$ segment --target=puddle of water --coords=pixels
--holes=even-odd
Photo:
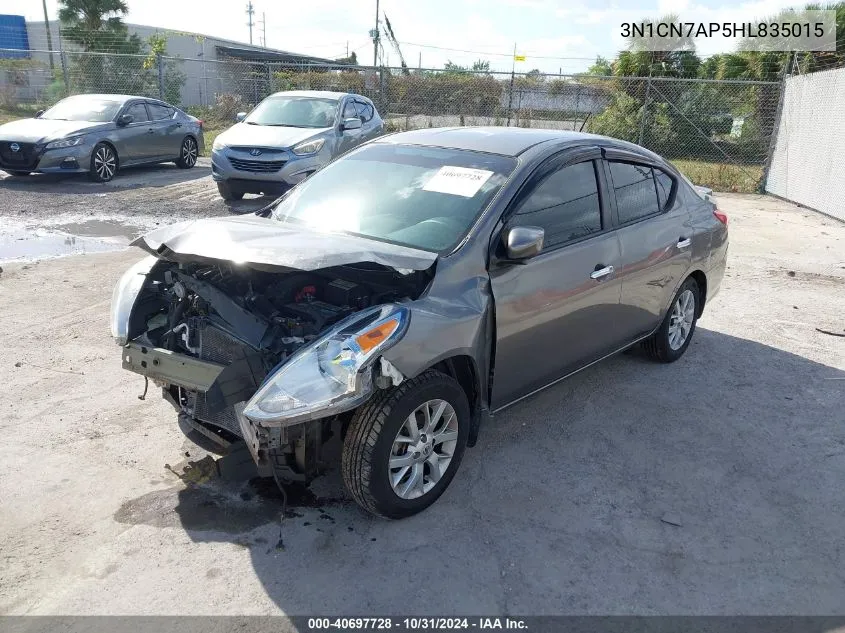
[[[115,221],[101,220],[83,220],[85,221],[73,222],[51,226],[50,230],[75,236],[101,238],[123,238],[129,241],[143,231],[137,227]]]
[[[129,239],[124,237],[88,237],[64,233],[48,231],[44,229],[14,229],[0,231],[0,262],[24,261],[70,255],[121,250],[128,246]]]

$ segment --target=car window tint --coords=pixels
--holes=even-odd
[[[661,209],[664,209],[671,195],[672,188],[674,184],[673,179],[666,173],[658,169],[654,169],[655,178],[657,187],[657,192],[659,204]]]
[[[343,115],[343,119],[352,118],[358,118],[358,113],[355,108],[354,102],[350,100],[346,104],[344,108]]]
[[[663,206],[659,203],[654,176],[654,171],[651,167],[629,163],[611,162],[610,167],[617,204],[618,215],[620,223],[624,224],[659,212]]]
[[[595,169],[592,160],[563,168],[546,177],[518,207],[514,221],[518,226],[535,226],[545,229],[544,243],[545,247],[553,247],[602,230],[600,203]]]
[[[174,113],[174,109],[169,107],[156,104],[152,104],[148,103],[147,106],[152,120],[161,120],[173,118]]]
[[[368,103],[357,100],[356,99],[355,104],[359,112],[363,122],[367,122],[371,120],[374,116],[373,107]]]
[[[134,123],[141,122],[149,121],[148,115],[144,103],[137,103],[132,105],[126,110],[126,114],[132,115]]]

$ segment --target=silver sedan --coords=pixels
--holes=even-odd
[[[0,169],[16,176],[27,176],[33,172],[52,173],[88,173],[92,181],[103,182],[111,180],[120,168],[147,163],[174,162],[181,168],[192,168],[204,149],[202,121],[164,102],[155,99],[126,95],[90,94],[69,97],[31,119],[19,120],[0,126]]]

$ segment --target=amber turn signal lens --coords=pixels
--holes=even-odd
[[[378,325],[355,337],[355,341],[364,353],[368,352],[385,340],[399,327],[399,319],[393,318]]]

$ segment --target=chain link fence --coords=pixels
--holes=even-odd
[[[759,191],[771,153],[782,86],[780,82],[568,75],[554,75],[359,67],[344,65],[313,65],[231,59],[188,59],[159,55],[31,51],[27,59],[0,59],[0,108],[25,103],[44,107],[69,94],[92,92],[135,94],[162,98],[203,118],[210,129],[228,127],[237,112],[247,110],[275,91],[300,89],[354,92],[373,99],[389,131],[448,126],[511,126],[583,131],[611,136],[640,144],[674,161],[694,182],[723,191]]]

